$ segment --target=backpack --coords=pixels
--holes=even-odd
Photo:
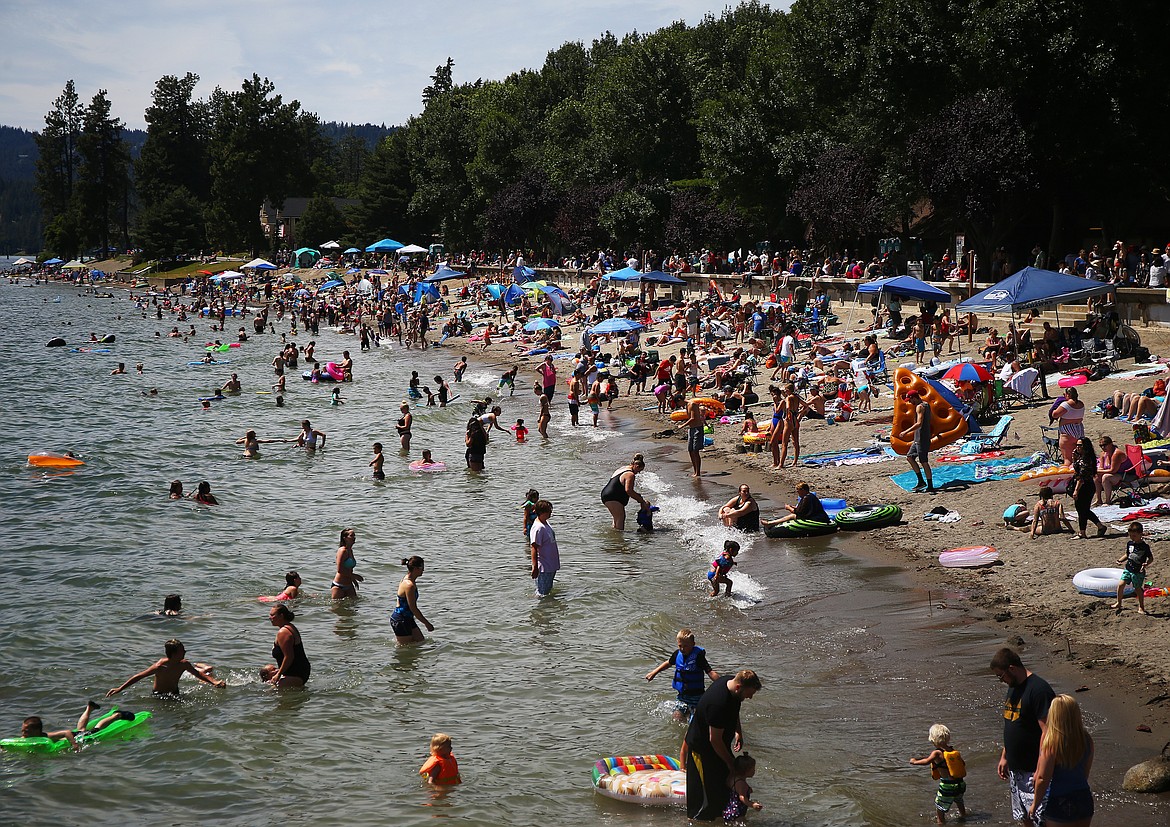
[[[1098,405],[1103,417],[1107,419],[1115,418],[1119,415],[1119,411],[1113,402],[1112,398],[1101,401]]]

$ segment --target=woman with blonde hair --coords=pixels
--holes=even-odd
[[[1042,824],[1069,827],[1089,827],[1094,813],[1093,796],[1087,779],[1093,762],[1094,748],[1092,739],[1084,726],[1080,707],[1072,696],[1061,694],[1053,699],[1048,712],[1046,726],[1040,745],[1040,753],[1034,777],[1034,799],[1029,815],[1035,822],[1037,806],[1042,807]]]

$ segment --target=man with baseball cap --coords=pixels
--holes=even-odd
[[[922,399],[918,390],[912,389],[905,392],[904,397],[908,402],[915,405],[915,424],[897,436],[911,443],[906,455],[909,464],[917,477],[917,484],[913,491],[935,493],[929,459],[932,412],[929,405]],[[922,476],[925,471],[925,482]]]

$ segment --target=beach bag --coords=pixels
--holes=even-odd
[[[1109,419],[1116,418],[1119,414],[1119,410],[1114,404],[1112,398],[1100,401],[1097,406],[1100,410],[1104,418]]]
[[[1137,423],[1132,426],[1134,443],[1141,445],[1154,439],[1148,423]]]

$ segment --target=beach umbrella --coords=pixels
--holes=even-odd
[[[629,319],[617,318],[611,318],[600,323],[591,329],[590,333],[599,334],[626,333],[641,330],[644,326],[640,323]]]
[[[532,269],[526,266],[519,266],[513,269],[513,281],[517,284],[523,284],[529,281],[536,279],[536,272]]]
[[[383,269],[378,268],[374,269],[368,270],[368,274],[379,275],[388,275],[388,272]]]
[[[365,252],[376,253],[384,253],[393,252],[402,248],[404,245],[392,239],[386,238],[371,245],[365,249]]]
[[[641,280],[643,274],[639,271],[631,267],[627,267],[622,269],[605,274],[602,279],[607,281],[628,282],[632,281],[636,282]]]
[[[49,259],[44,262],[45,265],[52,265],[63,264],[64,262],[62,259],[54,257],[54,258]]]
[[[523,329],[527,332],[535,332],[560,326],[556,320],[549,318],[539,317],[525,324]]]
[[[318,289],[318,291],[325,290],[331,290],[336,288],[345,286],[344,282],[338,279],[331,279],[322,284]]]
[[[462,272],[454,270],[444,265],[437,268],[435,272],[423,280],[428,283],[434,283],[452,279],[465,278],[466,274]]]
[[[952,367],[943,375],[943,379],[953,381],[987,382],[992,380],[991,374],[983,367],[971,362],[961,362]]]
[[[312,295],[309,290],[302,287],[295,290],[293,294],[295,297],[302,298],[307,298]]]
[[[357,274],[361,272],[361,268],[351,268],[346,271],[346,275],[350,275]]]
[[[355,254],[359,254],[363,251],[361,249],[354,247],[350,247],[343,251],[343,255]]]

